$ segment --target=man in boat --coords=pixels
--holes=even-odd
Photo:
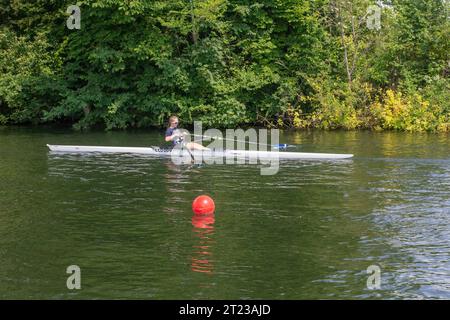
[[[178,129],[179,119],[177,116],[171,116],[169,119],[169,126],[166,131],[165,136],[165,141],[168,142],[172,142],[174,147],[175,146],[179,144],[184,144],[185,147],[191,150],[210,150],[200,144],[193,142],[184,143],[184,136],[185,134]]]

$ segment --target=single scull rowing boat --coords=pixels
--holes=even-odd
[[[72,153],[122,153],[143,154],[159,156],[172,156],[175,152],[175,156],[183,156],[188,155],[207,157],[228,157],[247,158],[270,159],[344,159],[353,157],[353,154],[310,153],[300,152],[266,151],[240,150],[210,150],[200,151],[196,150],[192,151],[188,151],[185,149],[164,149],[157,147],[122,147],[100,146],[83,146],[61,145],[51,145],[47,144],[48,148],[53,152]]]

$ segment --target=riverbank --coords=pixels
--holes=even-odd
[[[171,114],[178,114],[186,126],[197,119],[209,127],[232,128],[251,124],[284,128],[361,129],[449,132],[450,107],[449,62],[448,57],[450,28],[446,1],[396,1],[389,5],[375,5],[370,1],[329,1],[257,2],[246,4],[230,0],[204,1],[199,4],[180,1],[159,3],[137,0],[125,4],[120,0],[85,1],[75,10],[81,14],[76,18],[67,13],[67,4],[57,2],[51,5],[37,4],[33,7],[20,3],[8,3],[0,13],[0,124],[47,123],[70,123],[80,130],[100,125],[108,130],[164,125]],[[76,29],[68,22],[74,19],[81,19]]]

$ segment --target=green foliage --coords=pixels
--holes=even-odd
[[[448,70],[449,64],[448,52],[450,51],[450,43],[448,40],[450,36],[449,2],[440,0],[416,0],[414,1],[394,1],[396,16],[393,29],[396,45],[392,53],[401,64],[397,68],[397,73],[417,85],[424,85],[426,77],[432,77],[439,75]]]
[[[201,119],[207,126],[233,127],[243,124],[304,128],[347,129],[367,128],[430,131],[447,131],[449,122],[448,83],[449,22],[445,7],[449,3],[440,0],[394,1],[382,10],[381,30],[367,29],[365,22],[366,9],[374,1],[322,0],[181,0],[165,1],[129,0],[86,0],[77,2],[81,9],[81,30],[70,30],[65,27],[68,2],[57,0],[32,2],[11,1],[0,8],[0,123],[70,122],[79,130],[100,124],[107,129],[163,125],[170,114],[178,114],[186,124]]]
[[[0,72],[2,75],[0,78],[0,107],[1,123],[39,122],[43,111],[50,107],[49,103],[57,102],[57,96],[55,100],[55,93],[58,88],[53,87],[54,73],[54,59],[48,49],[49,46],[44,36],[40,34],[36,35],[32,42],[23,37],[17,36],[10,30],[4,28],[0,30]]]

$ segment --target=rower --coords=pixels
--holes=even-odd
[[[165,141],[168,142],[172,141],[174,147],[175,146],[179,144],[184,144],[186,148],[190,149],[191,150],[209,150],[209,148],[207,148],[198,143],[192,142],[185,143],[184,140],[184,134],[178,129],[179,119],[177,116],[171,116],[169,119],[169,126],[166,131],[165,136]]]

